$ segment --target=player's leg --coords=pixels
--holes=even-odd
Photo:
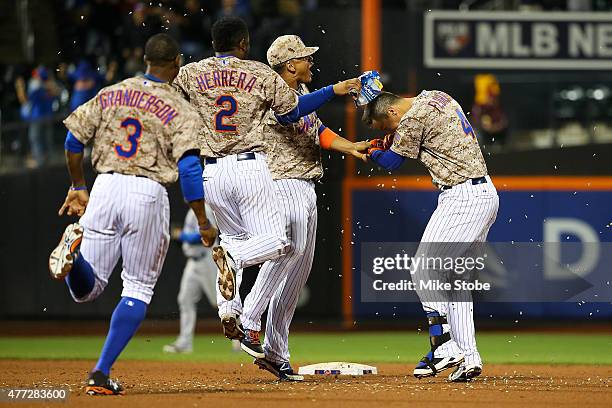
[[[428,269],[422,265],[414,273],[412,277],[418,295],[427,318],[430,343],[430,350],[421,360],[414,369],[413,374],[418,378],[429,377],[462,363],[464,358],[463,351],[454,338],[448,318],[449,300],[449,292],[432,290],[421,290],[420,282],[426,282],[432,280],[446,281],[448,277],[443,271]],[[448,197],[449,193],[439,196],[438,205],[426,227],[416,254],[424,259],[435,258],[444,258],[451,255],[460,256],[456,252],[461,249],[450,240],[449,232],[454,230],[459,225],[464,225],[464,215],[454,216],[458,214],[462,214]],[[440,244],[448,241],[448,245]]]
[[[225,260],[224,251],[230,251],[249,237],[243,225],[238,204],[235,197],[235,192],[237,188],[235,184],[236,179],[232,173],[231,168],[227,170],[220,159],[215,163],[206,163],[203,174],[205,195],[207,203],[214,212],[219,232],[220,246],[212,249],[218,251],[220,264]],[[236,270],[234,263],[229,271],[223,268],[223,274],[216,273],[216,281],[225,288],[223,299],[226,297],[230,299],[237,293]],[[232,258],[227,260],[234,262]],[[239,309],[242,310],[242,304]]]
[[[216,282],[219,278],[219,271],[217,268],[216,275],[215,288],[216,302],[218,311],[218,315],[221,320],[224,336],[231,340],[241,340],[244,336],[244,330],[241,323],[240,318],[243,308],[241,297],[239,295],[239,290],[241,283],[243,270],[241,269],[237,270],[236,277],[236,296],[231,300],[226,300],[219,290],[219,286]]]
[[[273,295],[269,305],[264,346],[266,358],[277,363],[289,362],[290,357],[288,340],[290,324],[298,303],[299,296],[309,277],[314,257],[315,249],[317,222],[316,194],[313,187],[311,193],[312,198],[310,208],[307,215],[307,219],[299,224],[300,228],[295,227],[294,232],[296,246],[304,245],[303,255],[295,258],[291,271]],[[288,253],[287,257],[293,255]]]
[[[119,185],[118,197],[121,203],[121,250],[123,261],[122,279],[123,283],[122,297],[113,313],[108,334],[99,359],[94,370],[99,371],[108,376],[112,366],[138,328],[145,317],[147,308],[153,294],[153,290],[162,268],[169,242],[169,207],[168,198],[165,188],[159,184],[148,179],[114,174],[113,181]]]
[[[179,292],[177,298],[180,314],[180,332],[178,337],[174,343],[163,347],[165,352],[185,353],[193,351],[193,339],[197,317],[197,303],[201,300],[202,293],[197,269],[199,261],[189,258],[186,263],[181,280]]]
[[[465,362],[448,377],[452,381],[464,381],[479,374],[482,369],[482,360],[477,348],[473,315],[473,305],[471,293],[467,291],[451,291],[448,315],[448,319],[453,336],[465,355]],[[487,234],[496,217],[499,205],[499,200],[495,188],[490,181],[482,187],[470,186],[464,187],[465,192],[470,192],[471,216],[463,218],[470,220],[469,224],[470,228],[463,233],[466,238],[474,242],[473,247],[477,247],[486,241]]]
[[[239,211],[238,219],[247,236],[229,237],[221,235],[222,245],[225,243],[234,260],[237,269],[255,265],[281,256],[286,251],[287,241],[284,221],[279,209],[273,182],[263,154],[256,153],[256,160],[229,161],[235,156],[222,159],[219,163],[224,169],[230,180],[230,185],[234,186],[234,200]]]
[[[424,243],[447,243],[447,245],[433,244],[444,256],[461,257],[473,246],[473,242],[486,238],[486,233],[494,221],[497,212],[498,198],[494,186],[489,182],[482,185],[474,186],[470,184],[463,184],[445,192],[425,231],[423,238]],[[470,292],[451,291],[446,294],[448,303],[445,308],[440,306],[439,302],[423,302],[423,307],[428,316],[435,316],[439,314],[449,326],[451,336],[463,353],[465,361],[461,365],[451,376],[467,367],[475,368],[472,376],[478,375],[482,367],[482,361],[476,347],[475,333],[473,319],[473,306]],[[446,326],[441,327],[446,331]]]
[[[37,167],[41,167],[44,162],[44,157],[43,134],[43,126],[40,122],[34,121],[29,124],[28,131],[28,137],[30,145],[30,152],[33,159]]]
[[[65,279],[72,297],[75,301],[80,303],[94,300],[102,293],[115,266],[120,256],[120,239],[116,231],[117,221],[114,201],[115,195],[110,175],[99,175],[96,180],[92,189],[90,199],[86,213],[81,218],[79,224],[75,223],[68,226],[60,243],[53,251],[50,257],[49,264],[52,275],[68,273]]]
[[[264,353],[258,338],[261,327],[261,316],[267,307],[273,294],[285,279],[288,273],[295,273],[294,267],[298,259],[303,257],[306,245],[306,238],[303,233],[307,230],[309,204],[305,188],[310,182],[293,179],[282,179],[275,181],[275,189],[285,218],[286,228],[291,241],[291,248],[287,255],[275,260],[264,263],[250,292],[246,297],[243,310],[242,321],[247,335],[243,341],[243,349],[252,356],[258,358],[263,358]]]

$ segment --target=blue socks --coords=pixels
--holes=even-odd
[[[82,298],[88,295],[93,290],[95,282],[94,272],[91,266],[80,253],[76,258],[70,272],[66,277],[66,281],[69,287],[76,298]]]
[[[133,336],[144,319],[146,314],[147,304],[140,300],[128,297],[122,297],[114,311],[111,319],[109,331],[99,359],[94,370],[99,370],[108,376],[112,366],[129,341]]]
[[[442,324],[434,324],[436,325],[429,326],[429,333],[430,337],[437,336],[441,336],[443,333],[443,329]],[[431,317],[438,317],[441,315],[436,311],[432,312],[427,312],[426,314],[428,318]]]

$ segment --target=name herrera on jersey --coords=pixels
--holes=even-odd
[[[179,113],[162,99],[148,93],[130,89],[110,91],[99,94],[99,100],[102,110],[114,106],[121,106],[134,107],[153,114],[157,117],[166,125],[172,121]]]
[[[200,76],[196,77],[197,86],[199,91],[201,92],[219,87],[234,87],[239,88],[249,93],[252,91],[257,79],[254,75],[242,71],[232,70],[215,70],[211,72],[207,72]]]

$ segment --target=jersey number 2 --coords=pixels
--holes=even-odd
[[[129,142],[129,147],[125,148],[121,145],[115,145],[115,151],[117,155],[123,158],[128,159],[132,158],[138,151],[139,144],[139,140],[141,136],[142,129],[142,125],[138,119],[132,117],[128,117],[121,122],[121,128],[125,128],[128,133],[127,141]]]
[[[226,123],[224,120],[225,117],[231,117],[237,112],[238,108],[237,102],[233,96],[229,95],[222,95],[217,98],[216,102],[216,106],[223,108],[218,111],[214,118],[215,126],[215,130],[218,132],[235,132],[237,128],[236,124]]]
[[[461,109],[456,109],[456,112],[460,119],[463,130],[466,136],[470,136],[474,139],[476,139],[476,136],[471,125]]]

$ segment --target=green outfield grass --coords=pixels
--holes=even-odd
[[[612,335],[540,334],[514,333],[483,333],[478,335],[478,345],[484,360],[489,363],[544,364],[612,364]],[[291,338],[292,360],[298,362],[351,361],[358,362],[415,363],[429,349],[427,336],[404,332],[367,332],[363,333],[321,333],[313,334],[301,333],[293,334]],[[103,343],[103,337],[91,336],[67,336],[63,337],[0,337],[0,359],[96,359]],[[239,362],[250,362],[244,353],[231,351],[231,343],[220,335],[197,335],[194,346],[194,353],[187,355],[171,355],[162,353],[161,347],[175,339],[168,336],[138,336],[134,338],[122,355],[121,359],[166,361]]]

